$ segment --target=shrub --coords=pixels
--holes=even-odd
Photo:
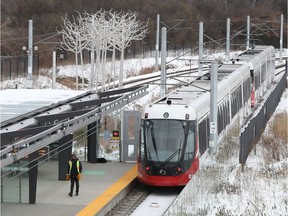
[[[288,117],[287,112],[283,112],[275,115],[275,116],[269,124],[267,133],[263,134],[262,138],[261,139],[264,149],[264,153],[265,161],[269,163],[273,160],[279,161],[283,158],[287,158],[288,156],[288,152],[287,131],[287,127]]]
[[[152,67],[142,68],[139,73],[139,75],[149,74],[153,72],[155,69],[155,68],[153,65]]]
[[[269,131],[275,138],[279,139],[282,143],[286,143],[287,145],[287,130],[288,114],[287,112],[284,112],[276,114],[273,120],[269,126]]]

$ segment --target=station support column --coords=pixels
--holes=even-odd
[[[39,152],[37,151],[34,152],[28,155],[29,159],[29,169],[28,173],[29,179],[29,204],[34,204],[36,203],[36,199],[37,183],[38,165],[38,160],[37,160]]]
[[[99,138],[98,140],[100,120],[99,120],[95,122],[90,124],[87,129],[88,131],[87,135],[88,147],[88,162],[92,163],[96,163],[97,161],[98,156],[99,152]]]
[[[60,145],[59,150],[59,154],[58,173],[58,179],[61,180],[66,180],[67,169],[68,167],[68,162],[70,159],[70,158],[72,151],[72,146],[73,134],[70,134],[66,136],[59,140],[59,145]]]

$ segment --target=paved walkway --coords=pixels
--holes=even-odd
[[[37,192],[36,199],[36,204],[20,203],[1,203],[1,216],[39,216],[74,216],[84,208],[120,178],[136,164],[134,163],[121,163],[117,162],[97,163],[94,164],[90,163],[82,162],[83,166],[83,172],[80,183],[79,196],[68,197],[68,194],[70,186],[70,182],[56,180],[58,179],[58,161],[50,161],[39,167],[38,172]]]

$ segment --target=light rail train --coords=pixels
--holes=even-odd
[[[159,186],[182,186],[187,184],[200,167],[208,153],[210,130],[210,71],[195,80],[188,85],[174,91],[153,103],[144,109],[141,119],[141,135],[139,149],[137,178],[141,182],[148,185]],[[222,64],[218,67],[217,96],[217,131],[219,138],[224,135],[233,122],[237,119],[241,122],[251,113],[263,95],[271,85],[275,74],[275,49],[271,46],[257,46],[252,50],[246,50],[230,61]]]

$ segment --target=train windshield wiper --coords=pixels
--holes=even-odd
[[[167,158],[163,164],[164,165],[165,165],[170,161],[172,161],[170,160],[176,156],[174,155],[178,155],[176,154],[181,151],[181,148],[178,149],[171,155]]]

